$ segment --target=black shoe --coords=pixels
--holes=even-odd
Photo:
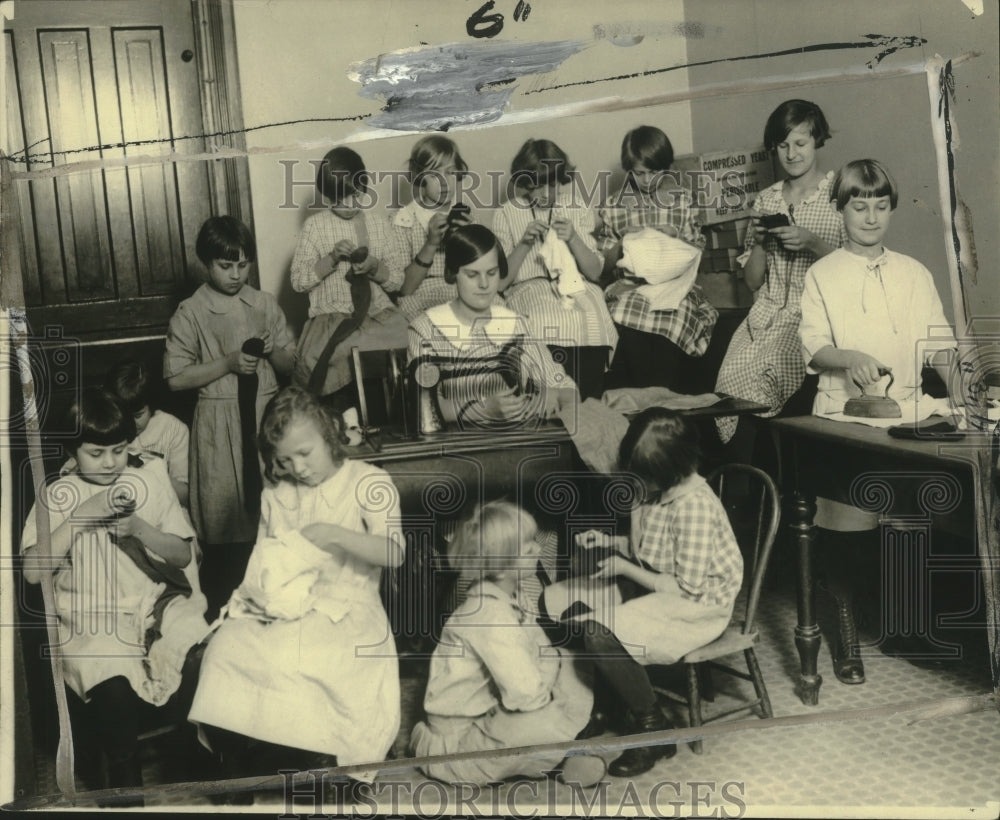
[[[836,597],[838,612],[838,642],[833,651],[833,663],[835,676],[842,683],[850,685],[856,685],[865,683],[865,673],[863,663],[860,655],[851,599],[845,597]]]
[[[670,759],[677,753],[676,744],[661,744],[652,746],[628,749],[608,766],[608,773],[615,777],[632,777],[649,771],[659,759]],[[668,730],[674,727],[663,714],[659,707],[655,705],[650,711],[634,717],[629,723],[630,730],[634,733],[643,733]]]
[[[576,736],[576,740],[581,740],[590,739],[602,735],[605,731],[607,727],[607,718],[601,711],[594,710],[588,723]]]

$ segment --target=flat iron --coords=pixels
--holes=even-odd
[[[893,384],[894,378],[889,368],[879,368],[880,376],[889,375],[889,381],[882,396],[870,395],[866,394],[864,388],[855,380],[855,384],[861,391],[862,395],[858,397],[849,399],[845,404],[843,412],[845,416],[879,419],[886,418],[902,418],[902,412],[898,403],[889,397],[888,393]]]

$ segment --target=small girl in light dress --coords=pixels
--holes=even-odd
[[[574,740],[589,722],[594,696],[581,674],[582,661],[553,646],[544,631],[523,609],[519,600],[520,578],[533,574],[539,553],[534,519],[516,505],[502,500],[483,504],[459,525],[448,549],[449,561],[461,579],[471,583],[466,598],[448,618],[432,658],[424,703],[428,719],[415,725],[411,739],[414,755],[423,756],[482,751],[482,758],[425,764],[422,768],[427,775],[448,782],[488,783],[511,777],[540,777],[556,769],[561,779],[587,786],[599,781],[606,771],[602,758],[589,755],[567,757],[561,752],[503,757],[488,754],[499,749]]]

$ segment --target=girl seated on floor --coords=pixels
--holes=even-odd
[[[581,677],[581,661],[553,646],[540,626],[521,608],[521,578],[534,574],[539,552],[534,519],[515,504],[496,500],[478,507],[460,524],[448,547],[449,563],[470,586],[465,599],[449,617],[433,655],[424,702],[428,720],[415,724],[411,740],[414,755],[423,756],[479,751],[481,758],[428,763],[421,768],[427,775],[447,782],[488,783],[512,777],[540,777],[558,768],[560,779],[586,786],[595,783],[606,773],[603,758],[587,755],[566,757],[562,752],[501,757],[490,753],[499,749],[574,740],[589,722],[593,698],[587,683]]]
[[[653,732],[672,728],[659,706],[644,665],[674,664],[689,652],[714,640],[727,628],[743,578],[742,555],[722,503],[698,471],[699,449],[696,431],[676,412],[654,406],[638,414],[631,422],[619,450],[619,470],[634,477],[641,501],[632,511],[630,536],[611,536],[593,531],[580,536],[582,548],[599,547],[608,552],[595,561],[596,573],[562,581],[546,588],[543,605],[550,618],[562,625],[581,642],[618,702],[628,710],[627,733]],[[630,777],[649,771],[660,757],[673,757],[676,745],[630,748],[608,766],[612,776]]]
[[[289,386],[268,403],[261,425],[260,448],[270,486],[262,492],[260,532],[244,579],[226,606],[225,618],[208,646],[189,719],[203,725],[228,777],[276,772],[279,766],[309,767],[382,761],[399,731],[400,697],[396,650],[378,590],[383,568],[401,564],[405,550],[397,533],[399,521],[398,495],[390,477],[381,469],[343,455],[341,422],[309,392]]]
[[[576,386],[554,360],[547,347],[532,340],[524,319],[503,305],[497,294],[500,283],[508,276],[507,257],[494,234],[482,225],[470,224],[451,229],[445,241],[445,278],[456,287],[456,297],[415,317],[409,328],[409,359],[424,357],[462,367],[470,373],[449,379],[444,365],[438,393],[443,419],[466,426],[517,426],[528,420],[550,417],[577,400]]]
[[[161,458],[146,464],[127,450],[136,435],[133,417],[109,393],[88,388],[69,410],[68,425],[74,436],[65,446],[73,466],[46,489],[50,544],[47,553],[41,549],[34,507],[26,519],[22,539],[23,571],[26,582],[40,584],[44,573],[52,573],[64,680],[74,695],[69,702],[85,723],[93,726],[99,751],[96,762],[81,754],[81,761],[99,764],[101,751],[106,758],[106,784],[110,787],[137,787],[143,784],[137,744],[142,701],[158,707],[187,698],[197,677],[198,645],[208,631],[205,599],[197,589],[197,568],[192,558],[194,533],[176,497]]]

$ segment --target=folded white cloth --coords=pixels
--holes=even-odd
[[[701,250],[679,239],[671,237],[656,229],[647,227],[639,231],[626,234],[623,239],[623,256],[618,264],[637,278],[643,279],[648,283],[637,288],[647,299],[654,310],[676,310],[695,282],[701,258]]]
[[[550,228],[543,242],[539,252],[543,263],[551,279],[556,282],[559,295],[564,298],[564,303],[576,294],[585,291],[585,284],[572,253],[566,242],[558,238],[555,230]]]

